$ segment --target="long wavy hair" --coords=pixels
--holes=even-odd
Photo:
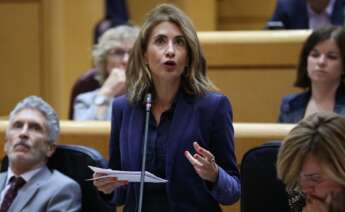
[[[215,86],[209,79],[207,75],[207,67],[196,32],[191,21],[181,10],[174,6],[169,4],[161,4],[152,10],[148,15],[142,27],[138,37],[135,43],[130,56],[126,73],[128,94],[127,92],[128,98],[131,103],[141,103],[145,95],[153,90],[153,86],[152,77],[149,68],[146,63],[144,56],[147,50],[149,38],[155,26],[164,21],[172,22],[178,26],[182,32],[187,44],[188,64],[182,75],[181,84],[185,92],[191,95],[199,96],[204,95],[207,91],[216,90]]]

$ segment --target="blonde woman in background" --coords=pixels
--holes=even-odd
[[[278,154],[277,163],[277,172],[278,176],[286,185],[287,190],[290,195],[289,201],[292,211],[314,212],[321,211],[328,212],[345,211],[344,193],[345,181],[345,118],[332,112],[314,113],[300,122],[288,135],[284,140]]]
[[[111,102],[114,97],[124,94],[126,92],[125,79],[126,81],[125,72],[126,71],[130,52],[139,32],[140,28],[126,25],[122,25],[108,30],[100,37],[99,42],[95,47],[93,51],[93,56],[97,71],[95,78],[100,83],[100,88],[95,90],[79,94],[74,101],[74,107],[73,120],[110,120],[111,114]]]

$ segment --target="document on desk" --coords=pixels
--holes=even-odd
[[[88,179],[87,178],[88,181],[105,178],[111,177],[115,177],[119,180],[122,180],[130,182],[140,182],[141,172],[139,171],[124,171],[108,169],[99,168],[99,167],[90,166],[88,167],[96,173],[105,174],[105,175],[99,177]],[[147,171],[145,173],[144,182],[157,183],[164,183],[168,182],[168,181],[157,176]]]

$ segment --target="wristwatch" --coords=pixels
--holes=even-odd
[[[110,98],[106,96],[102,95],[96,95],[94,99],[94,104],[98,106],[107,105],[111,104],[110,103]]]

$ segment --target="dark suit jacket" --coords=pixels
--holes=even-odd
[[[203,212],[216,212],[221,210],[218,203],[227,204],[232,204],[238,200],[240,193],[239,173],[237,167],[234,151],[234,134],[232,124],[232,110],[229,101],[225,96],[215,93],[210,93],[201,97],[195,97],[189,96],[183,92],[179,92],[176,98],[176,104],[167,143],[166,175],[168,182],[166,185],[168,198],[170,205],[170,211]],[[124,170],[137,171],[141,169],[142,146],[144,127],[145,111],[143,105],[136,105],[130,104],[125,96],[114,99],[113,106],[110,145],[110,159],[109,164],[110,168]],[[199,144],[212,152],[215,156],[216,161],[219,166],[219,174],[217,184],[211,189],[210,184],[200,178],[188,160],[184,157],[184,151],[188,150],[193,153],[195,152],[192,145],[196,140]],[[116,189],[115,194],[115,200],[117,204],[125,204],[125,211],[136,211],[139,195],[139,183],[131,183],[127,186],[124,186]]]
[[[310,99],[311,93],[310,91],[307,91],[295,94],[291,94],[287,96],[283,97],[280,108],[280,112],[278,120],[278,122],[283,123],[296,123],[303,119],[307,105]],[[339,87],[336,94],[334,112],[341,115],[345,116],[345,93],[342,87]]]
[[[309,29],[309,19],[307,9],[307,5],[306,0],[277,0],[276,8],[272,17],[270,21],[278,21],[282,22],[284,29]],[[331,23],[334,25],[344,25],[344,0],[336,0],[334,6],[333,12],[331,16]]]

